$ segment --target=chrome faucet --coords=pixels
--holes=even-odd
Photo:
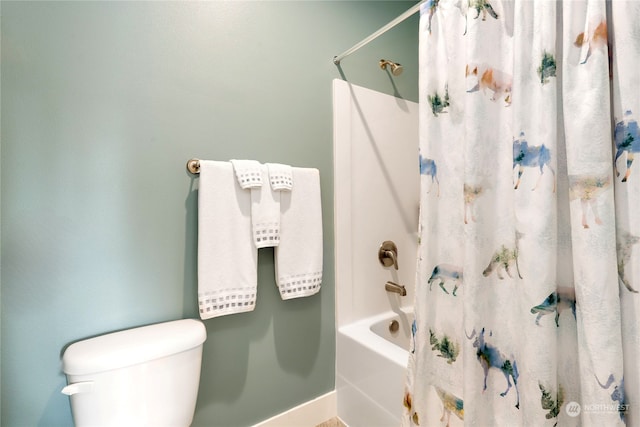
[[[400,294],[402,296],[406,296],[407,293],[405,287],[396,283],[389,281],[387,281],[385,285],[385,289],[386,291]]]

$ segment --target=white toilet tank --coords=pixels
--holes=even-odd
[[[74,343],[65,350],[63,357],[63,368],[69,385],[61,391],[69,395],[74,422],[77,427],[92,426],[113,426],[188,427],[193,419],[199,383],[203,343],[206,338],[206,329],[201,321],[193,319],[184,319],[136,328],[108,334]]]

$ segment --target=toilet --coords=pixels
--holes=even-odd
[[[188,427],[193,419],[199,384],[203,344],[206,339],[206,329],[201,321],[193,319],[183,319],[125,330],[80,341],[70,345],[64,352],[62,362],[68,385],[61,390],[63,394],[69,395],[74,422],[76,427],[93,426],[147,426]]]

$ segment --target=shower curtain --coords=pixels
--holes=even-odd
[[[640,425],[640,334],[640,162],[632,163],[640,148],[637,117],[640,111],[640,1],[558,0],[431,0],[422,5],[420,23],[420,143],[421,203],[415,309],[404,405],[403,426],[599,426]]]

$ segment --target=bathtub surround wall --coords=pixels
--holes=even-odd
[[[416,2],[11,2],[3,1],[1,22],[2,62],[1,138],[2,274],[2,426],[71,426],[69,400],[59,392],[66,382],[60,368],[60,353],[70,342],[118,329],[197,315],[196,292],[197,181],[184,170],[188,158],[218,159],[245,158],[319,168],[321,177],[324,232],[324,278],[322,292],[310,298],[282,302],[275,286],[272,249],[259,250],[257,310],[204,322],[208,332],[194,426],[248,426],[334,390],[334,275],[331,80],[338,77],[379,90],[417,100],[417,17],[398,26],[335,67],[330,59],[407,9]],[[406,66],[403,75],[392,79],[377,66],[380,57],[390,57]]]
[[[415,256],[417,247],[420,171],[418,161],[418,105],[414,102],[398,98],[336,79],[333,86],[334,106],[334,155],[336,191],[336,274],[338,326],[344,326],[370,316],[412,305],[415,274]],[[378,248],[386,240],[394,241],[398,248],[398,270],[383,266],[378,260]],[[405,286],[408,295],[403,296],[385,291],[386,280]]]
[[[420,170],[418,161],[418,104],[338,80],[334,80],[334,136],[336,251],[336,277],[338,329],[337,338],[337,375],[336,382],[338,415],[350,426],[386,426],[399,425],[408,345],[408,340],[403,349],[372,333],[371,324],[381,316],[385,319],[398,318],[406,335],[409,336],[411,321],[402,308],[410,313],[413,302],[417,243]],[[393,240],[398,248],[398,270],[383,266],[378,259],[378,249],[385,240]],[[408,295],[404,296],[384,290],[387,280],[405,286]]]

